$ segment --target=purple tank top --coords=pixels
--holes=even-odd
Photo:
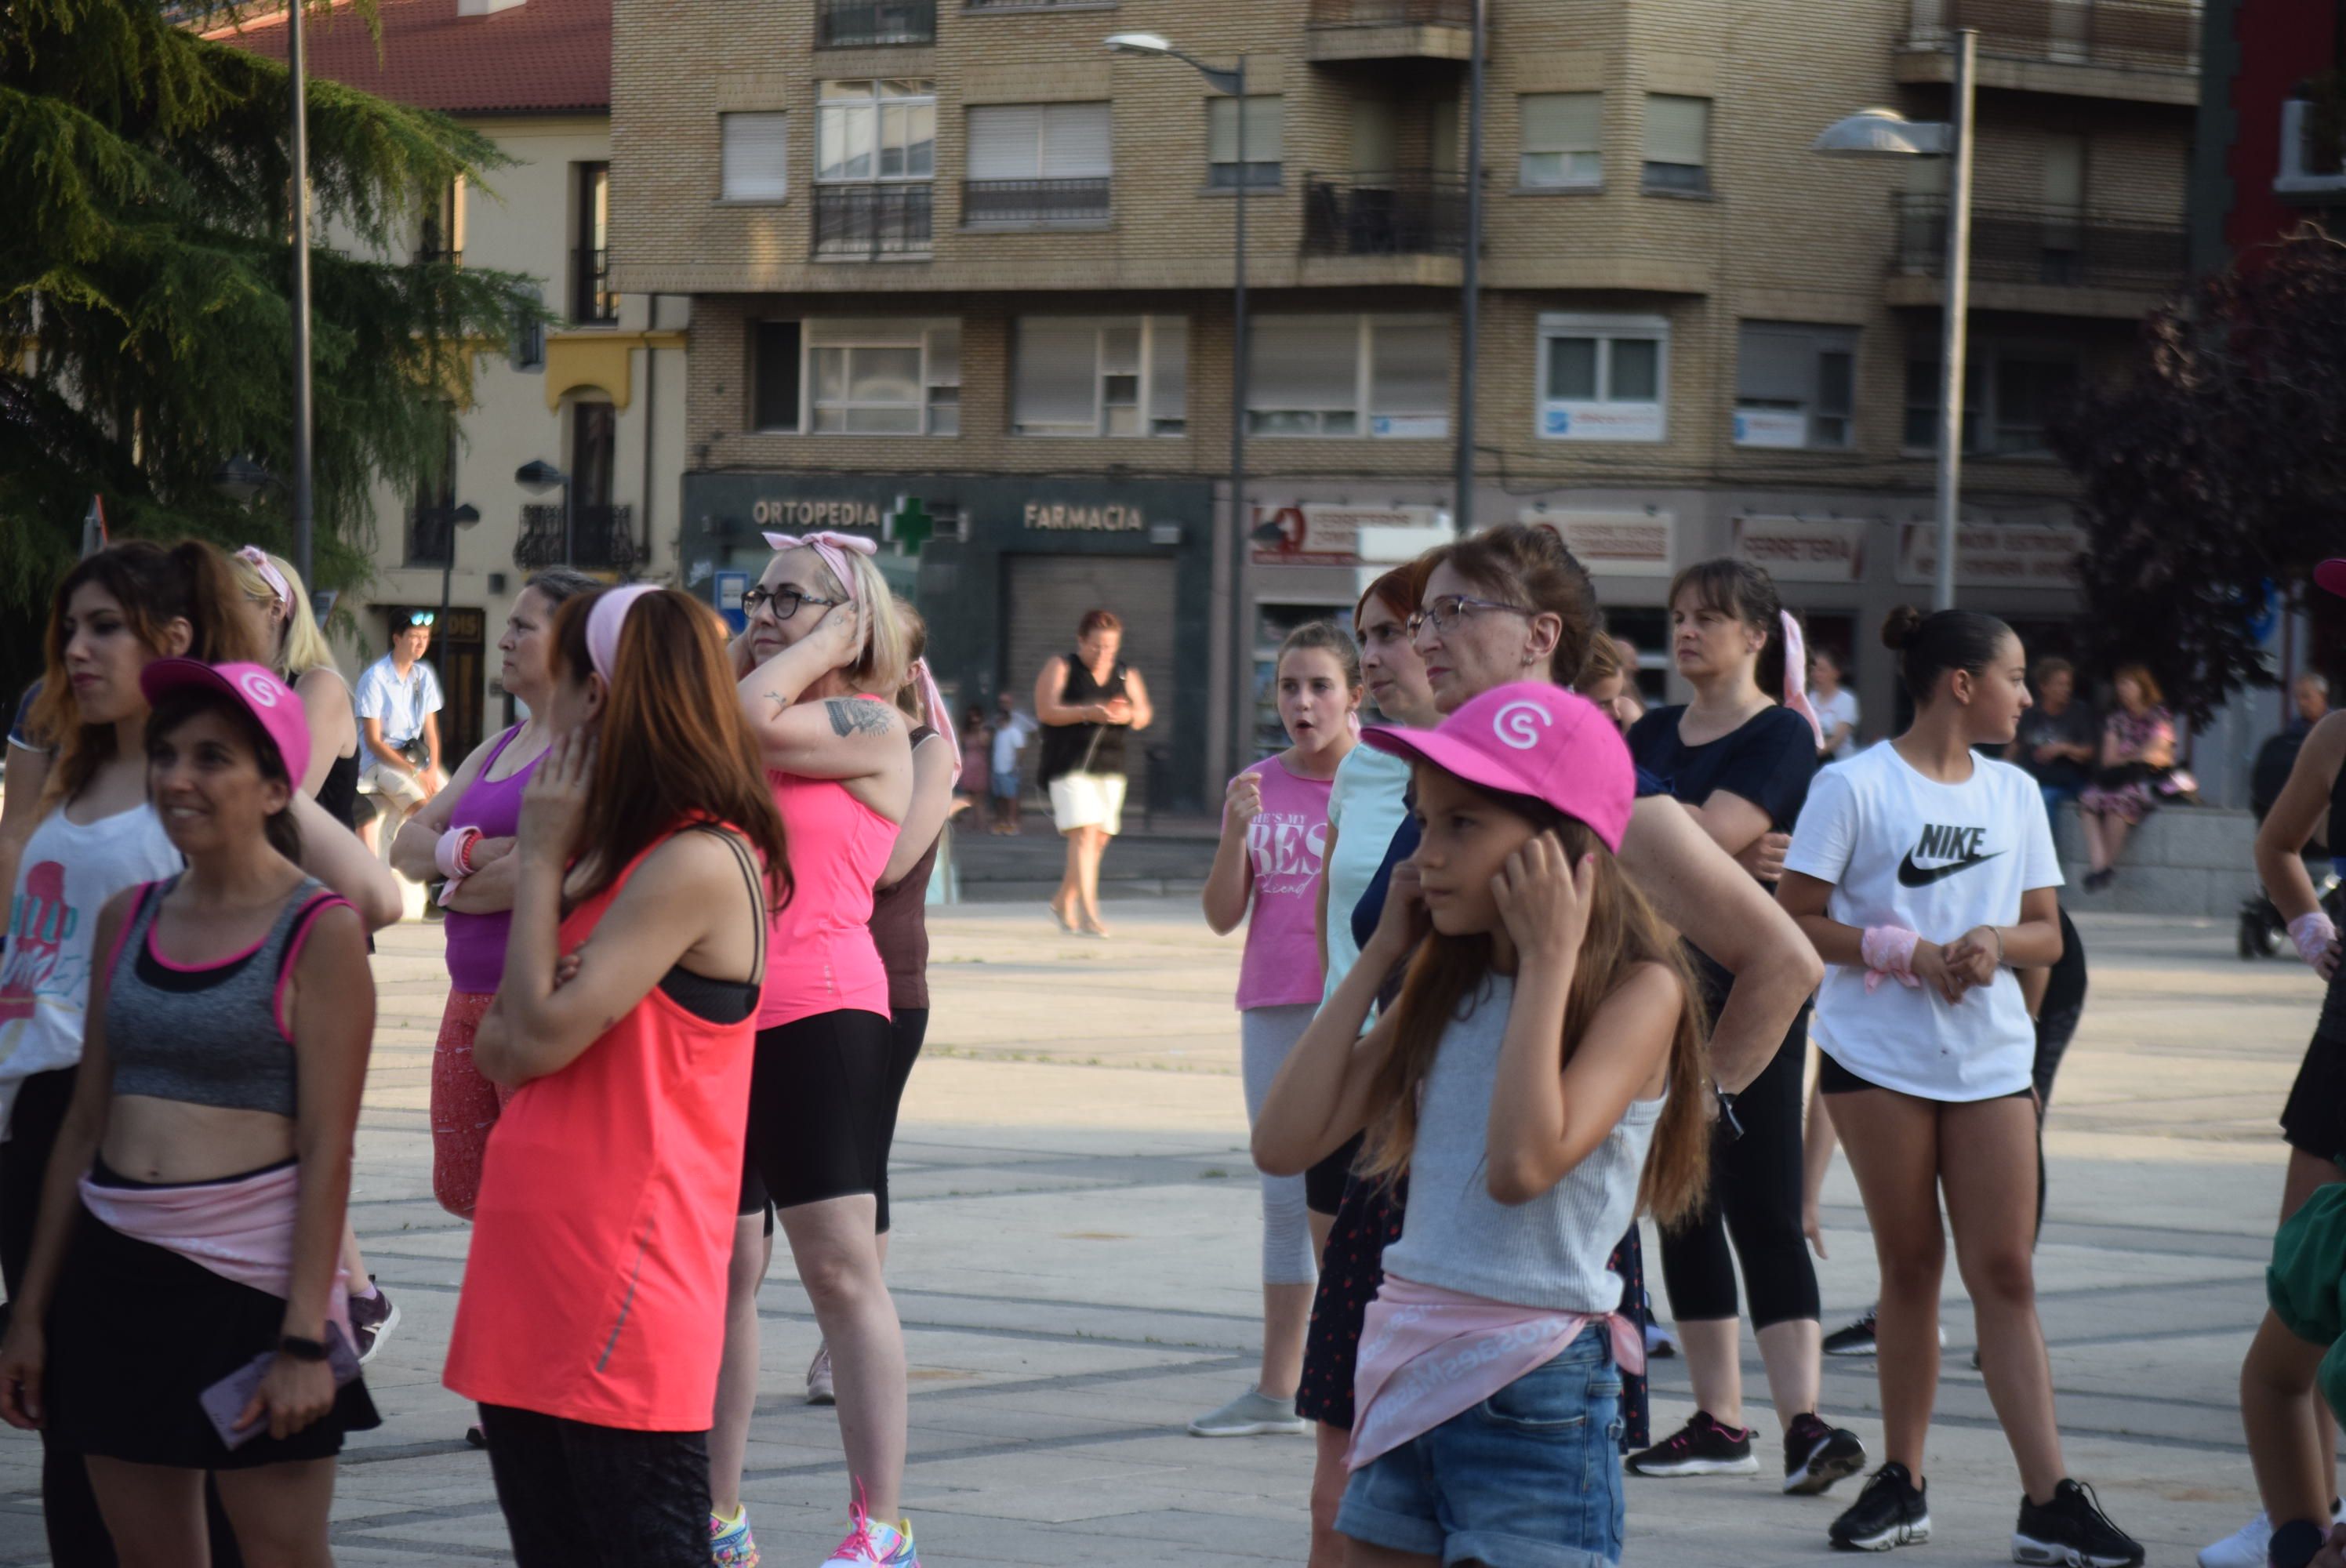
[[[474,994],[495,993],[501,980],[511,921],[510,910],[488,913],[464,913],[450,909],[444,916],[446,962],[454,991]],[[509,777],[494,780],[488,776],[521,728],[517,725],[498,740],[481,771],[458,801],[451,818],[452,827],[474,827],[488,838],[510,837],[516,833],[522,792],[540,759],[534,759]]]

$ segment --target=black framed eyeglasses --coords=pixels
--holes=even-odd
[[[1428,601],[1409,617],[1408,624],[1413,634],[1430,624],[1438,635],[1444,634],[1472,614],[1482,611],[1500,611],[1532,616],[1539,613],[1528,606],[1459,595],[1446,595]]]
[[[769,608],[777,623],[790,620],[803,606],[810,605],[823,608],[833,607],[842,602],[813,596],[794,585],[787,585],[770,592],[761,587],[753,587],[743,593],[740,607],[745,617],[754,617],[760,608]]]

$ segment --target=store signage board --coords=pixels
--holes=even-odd
[[[1800,411],[1759,410],[1738,409],[1733,414],[1733,442],[1737,446],[1800,449],[1809,445],[1808,417]]]
[[[1658,443],[1665,438],[1664,412],[1661,404],[1566,402],[1547,404],[1542,411],[1540,432],[1543,438],[1566,441]]]
[[[2074,528],[2061,524],[1965,523],[1957,526],[1956,578],[1959,586],[1986,587],[1999,585],[2075,590],[2075,562],[2084,546],[2083,535]],[[1902,524],[1896,579],[1902,585],[1926,586],[1934,583],[1938,554],[1937,524],[1914,522]]]
[[[1423,549],[1448,541],[1450,535],[1435,507],[1413,505],[1377,508],[1301,502],[1275,509],[1257,507],[1251,559],[1258,565],[1347,565],[1368,562],[1412,558]],[[1395,556],[1392,550],[1405,547],[1408,553]]]
[[[1867,531],[1872,525],[1864,519],[1811,519],[1786,516],[1738,516],[1731,521],[1736,556],[1765,569],[1779,582],[1852,583],[1864,580]]]
[[[1569,512],[1530,508],[1519,512],[1518,520],[1527,525],[1547,527],[1556,532],[1575,555],[1593,575],[1603,577],[1668,577],[1674,563],[1675,521],[1673,514]]]

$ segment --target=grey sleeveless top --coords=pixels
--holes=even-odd
[[[104,1028],[116,1094],[296,1115],[296,1061],[287,1020],[277,1006],[284,983],[316,915],[344,899],[307,878],[291,896],[260,944],[221,962],[199,968],[175,964],[155,950],[151,932],[160,903],[179,879],[141,885],[111,961]]]
[[[1610,1255],[1632,1220],[1645,1160],[1664,1100],[1631,1100],[1622,1119],[1594,1150],[1549,1190],[1517,1207],[1502,1206],[1488,1193],[1486,1152],[1489,1112],[1514,987],[1510,977],[1492,975],[1444,1033],[1423,1092],[1402,1237],[1384,1252],[1384,1269],[1405,1279],[1511,1304],[1592,1315],[1612,1312],[1621,1305],[1624,1281],[1607,1267]]]

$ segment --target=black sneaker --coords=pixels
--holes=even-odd
[[[1749,1429],[1728,1429],[1706,1412],[1698,1410],[1686,1425],[1663,1441],[1632,1455],[1626,1461],[1626,1468],[1636,1474],[1655,1477],[1757,1473],[1759,1465],[1751,1451]]]
[[[1798,1495],[1821,1495],[1840,1480],[1862,1471],[1867,1455],[1860,1439],[1851,1431],[1831,1427],[1812,1412],[1795,1415],[1784,1438],[1785,1465],[1784,1493]]]
[[[362,1365],[371,1360],[379,1349],[382,1341],[400,1322],[400,1310],[388,1295],[376,1287],[374,1295],[366,1298],[354,1295],[348,1299],[348,1309],[359,1361]],[[374,1278],[370,1275],[370,1286],[375,1286]]]
[[[2100,1509],[2094,1494],[2076,1481],[2065,1478],[2057,1484],[2051,1502],[2039,1507],[2024,1496],[2011,1545],[2014,1563],[2073,1568],[2138,1568],[2145,1559],[2145,1548],[2116,1527]]]
[[[1824,1354],[1831,1356],[1856,1357],[1873,1356],[1876,1352],[1877,1309],[1870,1307],[1859,1319],[1824,1337],[1821,1347]]]
[[[1926,1543],[1931,1537],[1931,1525],[1925,1492],[1915,1484],[1905,1466],[1892,1461],[1874,1471],[1856,1502],[1836,1519],[1828,1531],[1830,1543],[1840,1550],[1879,1552],[1902,1545]]]

